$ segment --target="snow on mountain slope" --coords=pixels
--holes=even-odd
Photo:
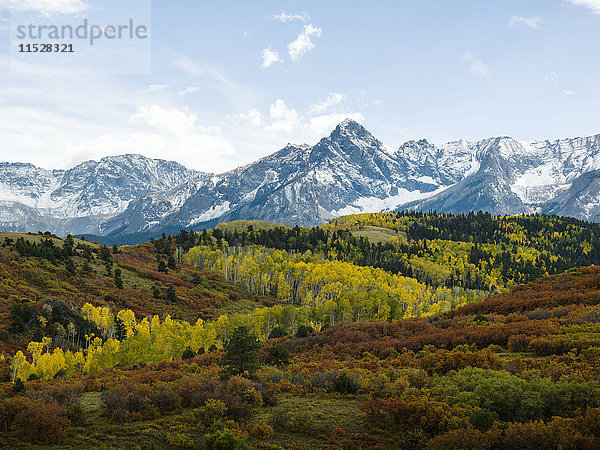
[[[346,212],[370,211],[392,208],[405,201],[425,197],[440,188],[441,182],[413,175],[407,171],[406,166],[387,151],[382,143],[356,122],[348,120],[341,123],[328,137],[324,138],[313,147],[288,145],[278,152],[249,165],[217,177],[214,183],[201,185],[185,202],[180,208],[173,208],[158,225],[154,219],[141,226],[142,216],[147,216],[146,209],[141,205],[154,203],[151,198],[160,194],[152,194],[133,203],[112,226],[112,232],[134,233],[144,229],[158,229],[162,227],[173,229],[207,225],[216,220],[220,221],[257,218],[293,224],[311,225],[323,222]]]
[[[535,162],[528,170],[523,171],[511,186],[513,191],[526,203],[541,203],[549,200],[558,195],[560,191],[567,189],[572,181],[583,174],[600,168],[600,135],[586,138],[565,139],[552,142],[547,141],[523,143],[533,149]]]
[[[33,166],[32,164],[14,163],[0,163],[0,201],[11,202],[17,202],[29,207],[36,208],[43,197],[45,193],[50,191],[58,186],[57,178],[53,172]],[[61,172],[56,173],[59,177]]]
[[[545,204],[569,189],[573,181],[585,173],[600,168],[600,136],[553,141],[520,142],[508,137],[492,138],[473,143],[464,143],[463,147],[471,148],[473,157],[472,169],[463,173],[464,178],[453,187],[429,199],[419,202],[414,202],[405,206],[418,209],[433,209],[455,213],[482,210],[497,214],[511,214],[546,210]],[[460,152],[458,158],[454,158],[453,147],[441,146],[451,167],[463,167],[467,165],[460,158],[465,152]],[[585,214],[579,212],[575,217],[586,218]],[[457,159],[459,164],[453,164]]]
[[[542,209],[545,213],[576,217],[592,221],[600,221],[600,170],[595,170],[585,173],[574,180],[569,187],[564,189],[554,198],[542,205]]]
[[[175,162],[149,159],[140,155],[123,155],[103,158],[100,162],[87,161],[71,169],[50,171],[36,167],[30,164],[12,163],[0,163],[0,225],[3,229],[32,230],[33,222],[40,226],[46,226],[52,230],[64,230],[59,224],[85,223],[84,232],[93,232],[102,218],[108,218],[125,210],[131,201],[154,191],[162,191],[179,185],[189,179],[200,177],[204,174],[190,170]]]
[[[201,228],[225,221],[241,219],[260,219],[289,224],[316,225],[343,214],[401,209],[437,210],[441,212],[465,212],[482,210],[497,214],[544,212],[570,215],[591,220],[600,220],[600,136],[549,141],[520,142],[508,137],[497,137],[471,142],[463,139],[436,146],[426,140],[408,141],[393,153],[361,125],[346,119],[314,146],[289,144],[282,149],[253,163],[219,175],[195,172],[173,162],[149,159],[139,155],[114,156],[83,163],[71,169],[50,171],[27,164],[0,164],[0,228],[5,229],[35,231],[42,229],[62,233],[97,233],[110,236],[137,235],[154,235],[164,231],[176,232],[183,228]]]

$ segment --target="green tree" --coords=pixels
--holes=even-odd
[[[277,344],[269,348],[268,348],[266,360],[268,364],[280,365],[289,364],[289,351],[281,344]]]
[[[178,302],[179,299],[177,295],[175,287],[171,284],[167,289],[166,295],[166,299],[170,302],[174,303]]]
[[[469,416],[469,421],[473,426],[481,431],[486,431],[490,429],[498,419],[499,417],[497,413],[484,408],[477,410]]]
[[[70,258],[69,257],[66,261],[65,266],[66,270],[70,273],[74,275],[76,271],[76,268],[74,263],[72,259]]]
[[[107,274],[107,276],[112,276],[112,262],[105,262],[105,267]]]
[[[86,273],[90,273],[92,272],[92,268],[88,261],[85,261],[82,267],[83,271]]]
[[[69,256],[74,256],[75,252],[74,251],[75,244],[74,243],[73,236],[69,235],[65,238],[65,239],[63,243],[63,250],[66,256],[71,257]]]
[[[107,263],[112,262],[112,257],[111,252],[109,248],[103,245],[101,248],[100,253],[100,259]]]
[[[204,448],[211,450],[247,450],[249,447],[245,439],[241,436],[237,435],[228,429],[224,429],[224,430],[216,432],[212,434],[206,434],[204,437]]]
[[[170,256],[169,256],[167,265],[169,269],[174,270],[176,270],[177,269],[175,259],[173,255],[172,255]]]
[[[120,341],[122,341],[127,338],[127,329],[125,324],[123,320],[119,317],[115,318],[115,338]]]
[[[163,260],[159,260],[158,265],[158,271],[160,272],[167,273],[167,267],[164,261]]]
[[[182,354],[182,360],[185,360],[194,358],[196,355],[196,354],[191,348],[187,347]]]
[[[283,337],[287,336],[288,334],[284,329],[278,326],[274,328],[273,328],[269,334],[268,339],[282,338]]]
[[[304,338],[308,336],[308,334],[313,332],[314,331],[312,327],[303,325],[300,325],[297,330],[296,337],[300,338]]]
[[[114,278],[115,284],[118,289],[123,289],[123,281],[121,277],[122,272],[121,271],[120,269],[115,269],[114,274]]]
[[[245,375],[253,379],[259,367],[257,350],[262,346],[254,335],[250,334],[246,326],[240,326],[234,330],[229,341],[224,346],[226,353],[219,365],[224,368],[220,371],[223,379],[238,375]]]

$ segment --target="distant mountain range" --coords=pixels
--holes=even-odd
[[[114,242],[136,242],[166,232],[209,227],[221,222],[240,219],[261,219],[293,225],[316,225],[345,214],[403,209],[436,210],[440,212],[464,213],[481,210],[495,214],[546,213],[570,216],[600,222],[600,136],[549,141],[521,142],[508,137],[491,138],[476,142],[460,140],[437,146],[424,140],[407,142],[392,153],[359,123],[346,119],[329,135],[313,146],[291,145],[252,164],[218,175],[193,171],[175,162],[149,159],[140,155],[123,155],[85,162],[69,170],[47,170],[23,163],[0,163],[0,229],[6,231],[51,231],[57,234],[97,235]]]

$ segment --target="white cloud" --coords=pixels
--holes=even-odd
[[[313,37],[317,38],[322,36],[322,29],[318,27],[315,27],[311,24],[305,25],[303,30],[294,41],[288,44],[288,51],[292,61],[297,62],[309,51],[315,48],[315,44],[312,40]]]
[[[560,76],[556,73],[550,73],[548,76],[544,77],[544,81],[552,90],[556,90],[558,89]]]
[[[0,0],[0,8],[18,12],[36,12],[44,16],[48,17],[54,14],[60,14],[69,15],[78,14],[87,10],[90,9],[90,5],[82,0]]]
[[[544,19],[540,17],[530,17],[512,16],[507,25],[509,27],[521,26],[525,26],[534,29],[540,29],[544,21]]]
[[[289,23],[298,21],[303,23],[303,28],[294,41],[287,43],[287,49],[290,57],[293,62],[297,62],[308,52],[315,48],[315,44],[314,39],[322,36],[322,29],[308,22],[310,19],[307,14],[281,12],[269,18],[280,21],[284,23]],[[270,47],[262,51],[263,62],[261,68],[266,68],[276,62],[282,62],[278,52],[273,50]]]
[[[268,130],[290,133],[299,126],[300,122],[298,112],[294,109],[287,106],[283,100],[277,99],[270,107],[269,117],[273,120],[266,125],[265,129]]]
[[[257,109],[252,109],[245,113],[237,114],[232,117],[240,120],[248,125],[253,128],[257,128],[263,126],[263,120],[262,113]]]
[[[306,23],[309,19],[309,17],[304,13],[301,14],[297,13],[287,13],[283,12],[281,13],[273,16],[273,19],[278,20],[284,23],[286,23],[296,21],[300,21]]]
[[[468,69],[470,73],[481,78],[488,78],[490,75],[490,71],[487,65],[480,60],[476,58],[472,52],[468,52],[462,55],[461,59],[467,63],[468,63]]]
[[[600,0],[569,0],[573,5],[585,7],[589,8],[594,14],[600,14]]]
[[[30,62],[11,60],[11,74],[7,76],[8,57],[0,57],[0,71],[6,75],[0,76],[0,123],[1,161],[25,161],[48,168],[60,168],[71,167],[81,161],[64,150],[71,144],[79,144],[93,137],[129,128],[126,121],[137,105],[140,95],[134,90],[128,91],[126,96],[122,87],[109,76],[88,73],[81,68],[76,71],[63,69],[60,65],[37,64]]]
[[[544,77],[544,82],[552,91],[560,92],[565,95],[571,96],[576,94],[576,92],[570,89],[565,89],[561,87],[560,76],[559,74],[552,72],[548,76]]]
[[[263,130],[229,126],[226,116],[207,109],[187,110],[175,104],[166,105],[156,102],[148,103],[148,96],[140,93],[137,86],[127,89],[121,80],[109,75],[102,75],[66,70],[57,65],[37,64],[14,61],[11,68],[12,74],[8,76],[8,56],[0,56],[0,134],[0,161],[29,162],[48,169],[69,168],[86,160],[97,160],[105,156],[126,153],[138,153],[151,157],[178,161],[193,169],[220,172],[254,160],[262,152],[275,150],[275,143],[265,138]],[[227,130],[209,125],[226,124]],[[214,87],[209,79],[202,82]],[[169,101],[181,99],[178,95]]]
[[[123,137],[106,134],[77,145],[67,145],[65,153],[71,155],[71,159],[78,160],[96,159],[109,155],[118,155],[128,153],[136,153],[143,154],[147,157],[174,160],[188,167],[203,171],[216,172],[222,171],[223,166],[228,164],[226,158],[233,153],[233,148],[229,142],[220,135],[204,132],[183,134],[174,138],[165,136],[159,133],[138,132]]]
[[[345,94],[335,93],[330,93],[326,100],[317,102],[309,107],[307,113],[302,113],[286,104],[283,99],[276,99],[270,106],[267,114],[262,114],[258,109],[253,109],[243,114],[238,114],[232,117],[243,122],[252,129],[260,130],[264,139],[276,142],[280,145],[286,142],[314,142],[331,132],[335,126],[348,117],[358,121],[363,121],[364,117],[359,113],[347,112],[338,112],[326,113],[327,108],[338,104],[346,98]],[[324,107],[327,102],[330,106]]]
[[[139,93],[143,94],[147,94],[147,93],[159,91],[163,90],[168,89],[169,85],[154,84],[156,85],[150,85],[145,89],[139,91]]]
[[[186,87],[184,90],[180,91],[180,96],[184,96],[194,94],[200,91],[200,88],[198,87]]]
[[[67,143],[64,153],[70,156],[69,160],[76,161],[81,161],[95,159],[99,159],[106,156],[136,153],[151,157],[159,157],[165,159],[164,152],[162,157],[160,155],[166,144],[166,140],[161,135],[154,133],[134,133],[129,136],[118,137],[111,133],[107,133],[77,144]],[[166,159],[174,159],[171,155]]]
[[[271,46],[262,50],[261,57],[262,55],[262,60],[261,69],[269,68],[273,64],[277,62],[284,62],[280,57],[278,52],[271,49]]]
[[[342,93],[332,92],[328,94],[327,98],[316,103],[310,106],[310,113],[315,114],[319,114],[326,111],[331,107],[339,104],[347,99],[347,96]]]
[[[142,152],[153,157],[164,157],[165,154],[189,167],[198,168],[202,170],[219,171],[223,163],[222,158],[234,153],[233,146],[222,136],[220,127],[207,127],[198,125],[196,115],[187,111],[164,108],[158,105],[138,107],[137,111],[130,117],[130,123],[143,126],[140,132],[123,141],[112,144],[119,147],[131,144],[133,148],[132,139],[136,142],[144,141],[149,146]],[[154,132],[149,132],[145,127],[152,128]]]
[[[139,124],[140,123],[145,124],[155,129],[173,134],[181,134],[193,132],[194,128],[196,124],[197,116],[191,113],[174,109],[166,109],[156,105],[152,105],[148,107],[144,106],[139,107],[134,115],[131,117],[130,122]]]
[[[332,114],[327,114],[312,118],[308,124],[308,130],[311,135],[319,137],[331,132],[339,123],[348,118],[352,119],[358,122],[363,122],[364,118],[362,114],[358,113],[336,113]]]

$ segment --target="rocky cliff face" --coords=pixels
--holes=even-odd
[[[165,190],[202,175],[175,162],[149,159],[140,155],[123,155],[104,158],[98,162],[88,161],[68,170],[57,170],[51,171],[35,167],[31,164],[5,163],[0,164],[0,227],[5,230],[20,231],[29,231],[48,230],[62,234],[67,233],[90,233],[99,232],[101,222],[125,210],[130,202],[151,193]]]
[[[514,214],[540,212],[567,215],[590,220],[600,220],[600,136],[540,142],[520,142],[508,137],[497,137],[475,142],[460,140],[436,146],[425,140],[407,142],[392,153],[360,124],[347,119],[314,146],[289,145],[277,152],[254,163],[220,175],[192,171],[174,162],[149,159],[139,155],[123,155],[83,163],[69,170],[48,171],[29,164],[0,164],[0,228],[7,230],[48,230],[59,233],[85,233],[119,236],[141,233],[145,236],[187,228],[198,229],[225,221],[241,219],[263,219],[295,225],[315,225],[344,214],[401,209],[415,209],[459,213],[482,210],[497,214]]]

